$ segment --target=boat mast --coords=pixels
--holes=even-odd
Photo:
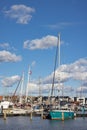
[[[41,94],[41,78],[39,76],[39,97],[43,96]]]
[[[60,66],[60,34],[58,34],[58,69]],[[58,82],[59,88],[58,93],[60,90],[60,72],[58,70]]]
[[[58,34],[58,67],[60,67],[60,34]]]
[[[60,34],[58,34],[57,46],[56,50],[55,61],[53,75],[53,81],[52,85],[51,96],[53,96],[54,85],[55,79],[55,74],[57,63],[59,68],[60,66]],[[60,83],[60,79],[58,79],[58,82],[60,85],[59,81]],[[58,75],[58,78],[60,78],[60,75]],[[50,100],[51,102],[51,97]]]
[[[20,103],[22,103],[23,90],[24,84],[24,72],[23,72],[21,81],[21,85],[20,96]]]
[[[30,77],[31,74],[30,67],[29,65],[28,74],[28,78],[26,91],[26,103],[27,101],[29,89]]]
[[[58,68],[59,70],[60,64],[60,32],[58,35]],[[58,69],[58,86],[59,88],[58,87],[58,92],[60,92],[60,72]],[[60,107],[60,97],[59,99],[59,109]],[[60,96],[59,94],[58,96]]]

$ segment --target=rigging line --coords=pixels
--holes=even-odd
[[[53,74],[53,79],[52,86],[51,97],[53,95],[53,91],[55,78],[55,72],[57,63],[58,51],[59,40],[58,39],[57,45],[55,57],[55,61]]]
[[[14,97],[16,93],[16,91],[17,91],[22,79],[22,76],[21,76],[17,86],[13,95]]]

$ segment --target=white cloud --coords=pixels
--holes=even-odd
[[[0,43],[0,48],[4,49],[8,49],[10,47],[9,44],[10,43]]]
[[[8,51],[2,50],[4,51],[0,51],[0,62],[14,62],[21,61],[21,56],[16,56],[15,54],[11,53]]]
[[[82,58],[77,61],[71,64],[67,65],[61,65],[59,69],[60,69],[60,72],[63,72],[68,74],[72,79],[79,80],[83,80],[83,81],[87,80],[87,59],[86,58]]]
[[[68,64],[67,71],[70,72],[86,72],[87,70],[87,59],[86,58],[82,58],[77,61],[69,65]],[[68,69],[68,67],[69,67],[69,68]]]
[[[0,43],[0,47],[1,49],[10,50],[16,50],[13,46],[11,47],[9,43]]]
[[[11,87],[20,80],[20,77],[17,75],[11,77],[7,77],[1,80],[1,83],[3,87]]]
[[[60,66],[60,68],[57,68],[55,72],[55,83],[57,83],[59,78],[60,78],[60,82],[65,82],[69,80],[69,79],[81,81],[85,81],[83,82],[87,81],[87,59],[85,58],[81,59],[79,59],[79,60],[71,64],[65,64]],[[45,83],[52,83],[53,76],[53,72],[52,71],[51,75],[47,76],[43,81]]]
[[[58,83],[60,80],[60,82],[64,82],[70,79],[71,78],[71,74],[63,72],[58,72],[58,68],[55,72],[55,75],[54,83]],[[54,72],[52,72],[52,74],[46,77],[43,81],[43,83],[52,83],[53,81],[53,74]]]
[[[85,82],[87,79],[87,72],[81,72],[83,73],[79,72],[74,73],[76,72],[74,72],[72,75],[72,78],[76,80],[83,81]]]
[[[22,24],[28,24],[28,21],[29,23],[32,17],[31,13],[35,12],[35,9],[24,5],[14,5],[12,6],[11,6],[10,10],[4,11],[5,15],[13,19],[16,19],[16,22]]]
[[[48,36],[43,37],[40,39],[31,40],[30,42],[30,40],[26,40],[24,43],[24,48],[27,49],[33,50],[38,49],[46,49],[51,48],[55,46],[57,46],[57,42],[58,38],[54,36],[50,35],[46,35]]]

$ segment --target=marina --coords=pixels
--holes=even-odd
[[[53,76],[53,80],[52,84],[51,93],[50,97],[46,97],[48,98],[44,101],[42,96],[34,97],[30,94],[30,97],[29,94],[29,89],[31,72],[30,65],[28,71],[28,76],[26,90],[25,96],[23,96],[23,92],[24,78],[24,71],[21,77],[15,90],[15,91],[11,97],[7,96],[7,97],[8,98],[4,97],[4,100],[1,101],[0,106],[0,114],[6,119],[7,116],[15,116],[30,115],[31,120],[32,118],[32,116],[35,115],[42,115],[40,116],[44,119],[59,120],[65,121],[64,120],[70,119],[74,119],[74,117],[85,117],[86,115],[85,111],[85,107],[81,99],[79,101],[81,102],[76,102],[77,103],[79,103],[79,105],[77,104],[76,106],[75,102],[71,100],[69,96],[68,98],[67,95],[64,99],[63,90],[62,91],[62,96],[57,96],[57,97],[54,95],[55,83],[56,82],[57,82],[57,88],[57,92],[59,88],[60,89],[61,78],[60,77],[60,71],[56,69],[58,63],[58,69],[60,66],[60,34],[58,34],[58,38],[56,50],[55,61]],[[16,94],[16,93],[19,87],[20,87],[20,93],[18,97]],[[56,81],[55,81],[55,76],[57,72],[57,81]],[[78,107],[79,109],[80,107],[80,105],[82,110],[78,111]],[[59,93],[56,94],[59,95]],[[75,110],[76,108],[77,110]]]
[[[87,130],[87,35],[87,0],[1,0],[0,3],[0,130]]]
[[[42,118],[43,119],[49,119],[53,120],[49,117],[50,115],[49,114],[49,112],[51,112],[51,113],[50,114],[53,114],[54,118],[52,119],[59,120],[72,119],[80,117],[84,118],[82,117],[87,117],[87,111],[86,108],[83,112],[83,110],[74,111],[74,115],[73,116],[73,112],[69,110],[68,109],[68,113],[67,112],[66,110],[57,110],[53,109],[55,110],[53,111],[54,112],[57,112],[56,113],[57,114],[58,114],[57,116],[59,116],[59,115],[60,114],[62,118],[60,119],[56,118],[56,115],[51,111],[48,110],[50,109],[47,110],[43,108],[45,107],[39,107],[37,110],[34,106],[34,109],[32,108],[33,109],[29,108],[19,108],[15,107],[17,108],[12,107],[14,108],[9,108],[5,109],[1,110],[3,109],[0,109],[0,117],[7,119],[5,118],[8,117],[13,116],[11,117],[20,116],[29,116],[31,118],[34,116],[38,116]],[[66,115],[68,114],[69,114],[70,115]],[[67,117],[68,116],[70,117]]]

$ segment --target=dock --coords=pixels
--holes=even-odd
[[[47,112],[43,112],[45,111],[41,109],[42,110],[36,111],[34,109],[34,111],[31,109],[25,109],[17,108],[14,108],[10,109],[3,109],[3,111],[4,112],[0,113],[0,117],[5,117],[5,118],[9,116],[27,116],[31,117],[31,115],[34,116],[40,116],[44,119],[46,119],[48,113]],[[86,111],[83,113],[82,111],[79,111],[75,112],[75,117],[87,117],[87,111]]]
[[[42,110],[38,111],[35,111],[34,109],[34,111],[30,109],[24,109],[18,108],[15,108],[11,109],[3,109],[3,111],[4,112],[0,113],[0,117],[3,117],[4,115],[8,117],[9,116],[31,116],[31,112],[32,114],[32,116],[41,116],[42,114]]]

